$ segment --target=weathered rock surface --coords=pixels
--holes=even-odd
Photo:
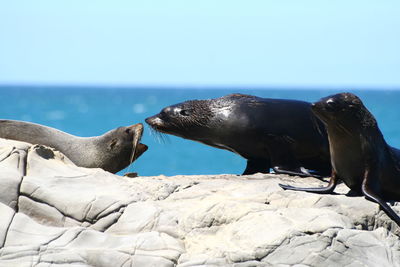
[[[348,191],[345,185],[338,185],[337,195],[320,195],[301,192],[283,191],[277,183],[287,183],[305,186],[315,186],[325,184],[313,178],[299,178],[280,175],[266,175],[258,174],[250,176],[222,175],[126,178],[114,175],[99,169],[78,168],[60,153],[47,147],[0,139],[0,266],[226,266],[400,266],[400,230],[375,203],[370,202],[361,197],[350,197],[345,195]],[[395,206],[394,210],[400,213],[400,206]]]

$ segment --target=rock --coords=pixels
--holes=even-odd
[[[400,230],[376,204],[359,197],[346,196],[348,189],[341,183],[336,190],[337,195],[324,195],[282,190],[277,183],[288,183],[301,186],[321,186],[325,184],[315,179],[273,175],[257,174],[249,176],[224,175],[164,176],[130,178],[111,174],[100,169],[89,169],[77,167],[67,158],[59,152],[47,147],[0,139],[0,214],[0,266],[72,266],[294,266],[400,266]],[[394,210],[400,213],[400,206],[394,206]]]

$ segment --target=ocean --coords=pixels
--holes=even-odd
[[[79,136],[93,136],[100,135],[111,129],[121,126],[126,126],[141,122],[145,127],[142,143],[147,144],[150,149],[129,167],[118,173],[133,172],[138,172],[140,176],[191,174],[223,174],[227,173],[240,174],[244,170],[246,162],[243,158],[230,152],[214,148],[195,142],[173,136],[152,134],[144,119],[157,113],[164,107],[188,100],[216,98],[231,93],[239,93],[250,94],[262,97],[303,100],[312,102],[331,94],[342,92],[344,90],[319,90],[259,89],[255,90],[247,89],[208,89],[126,88],[111,88],[79,87],[1,86],[0,91],[1,102],[0,111],[0,118],[28,121],[45,125]],[[400,91],[394,90],[346,90],[359,96],[367,107],[375,116],[387,142],[394,147],[400,147]]]

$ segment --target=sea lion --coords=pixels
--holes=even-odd
[[[312,105],[313,112],[326,124],[330,146],[332,169],[332,175],[328,186],[319,188],[299,188],[286,185],[279,185],[284,189],[320,193],[324,194],[328,193],[332,193],[340,179],[354,192],[364,195],[367,199],[378,203],[388,216],[391,218],[400,226],[400,217],[387,205],[386,200],[395,200],[400,201],[400,150],[392,147],[387,144],[382,134],[374,117],[367,109],[358,97],[350,93],[341,93],[324,98]]]
[[[143,132],[143,125],[139,123],[128,127],[120,127],[107,132],[101,136],[89,137],[78,137],[50,127],[28,122],[11,120],[0,120],[0,138],[22,141],[34,144],[42,144],[54,148],[67,156],[72,162],[81,167],[94,168],[101,168],[110,172],[115,173],[125,168],[146,151],[148,147],[140,142]]]
[[[301,101],[263,98],[249,95],[237,94],[232,94],[215,99],[201,100],[191,100],[164,108],[160,113],[144,120],[157,131],[200,142],[210,146],[230,151],[247,159],[247,166],[242,174],[252,174],[257,172],[268,173],[272,167],[276,173],[284,173],[292,175],[312,176],[306,169],[315,171],[319,175],[328,176],[330,172],[329,146],[326,131],[322,123],[312,114],[310,103]]]

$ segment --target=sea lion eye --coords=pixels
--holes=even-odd
[[[181,115],[185,116],[189,116],[190,115],[190,111],[188,110],[182,109],[180,112]]]
[[[125,131],[125,133],[130,134],[131,133],[131,129],[127,128]]]

